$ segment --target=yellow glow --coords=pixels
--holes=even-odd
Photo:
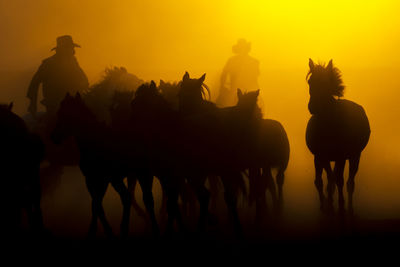
[[[275,51],[269,53],[279,61],[283,61],[287,64],[292,64],[300,57],[311,57],[326,60],[333,58],[343,63],[350,63],[362,66],[376,64],[382,65],[390,63],[394,60],[398,63],[397,59],[391,59],[394,51],[393,38],[399,31],[398,11],[400,6],[398,1],[348,1],[344,0],[334,1],[313,0],[295,1],[256,1],[252,0],[244,1],[234,1],[231,7],[233,27],[240,35],[249,36],[249,39],[256,41],[264,47],[269,47]],[[391,61],[383,63],[382,57]],[[398,37],[395,42],[399,44]],[[399,55],[396,51],[394,55]]]
[[[292,152],[285,184],[289,208],[300,202],[306,207],[314,201],[312,156],[305,146],[304,133],[309,114],[307,109],[308,91],[305,76],[308,70],[308,59],[327,62],[331,57],[342,72],[346,88],[345,97],[355,101],[364,106],[370,119],[372,131],[371,140],[362,157],[358,184],[364,186],[358,193],[360,206],[369,207],[379,202],[389,210],[398,208],[400,187],[398,171],[400,144],[399,104],[400,94],[400,0],[306,0],[300,1],[258,0],[154,0],[150,1],[118,0],[34,0],[0,0],[0,70],[8,73],[0,77],[0,97],[2,101],[14,101],[15,110],[20,114],[26,113],[26,88],[35,70],[43,59],[51,55],[50,49],[54,47],[56,36],[70,33],[76,42],[83,47],[76,50],[76,55],[82,67],[87,73],[91,82],[97,81],[104,68],[111,65],[123,66],[144,80],[179,80],[187,69],[194,78],[207,73],[206,83],[210,86],[214,100],[219,88],[218,80],[223,66],[232,53],[231,48],[239,38],[245,38],[252,43],[251,55],[259,59],[261,68],[260,86],[265,116],[281,121],[289,135]],[[23,72],[21,76],[11,76],[8,71]],[[386,175],[380,174],[384,168]]]

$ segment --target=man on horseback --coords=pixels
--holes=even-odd
[[[220,82],[221,85],[219,95],[216,101],[219,106],[230,106],[235,105],[237,101],[236,94],[238,88],[246,91],[250,91],[259,89],[258,81],[258,77],[260,73],[259,68],[259,61],[249,55],[251,48],[251,43],[246,41],[245,39],[239,39],[236,45],[232,46],[232,50],[235,55],[228,60],[221,75]],[[229,81],[229,85],[225,84]]]
[[[57,46],[51,50],[57,51],[54,55],[44,60],[33,77],[27,92],[27,96],[31,101],[28,110],[35,117],[37,110],[37,97],[40,83],[42,84],[43,92],[43,99],[41,102],[46,108],[48,115],[55,114],[60,103],[67,93],[74,94],[77,92],[82,92],[87,89],[89,85],[88,80],[86,75],[80,67],[75,56],[75,47],[80,47],[79,45],[74,43],[70,35],[65,35],[57,38]]]

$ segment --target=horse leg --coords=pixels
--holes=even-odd
[[[319,195],[320,203],[320,207],[321,211],[324,207],[325,203],[325,198],[323,188],[323,182],[322,178],[323,166],[321,159],[316,156],[314,157],[315,175],[315,179],[314,183],[317,189]]]
[[[178,203],[179,191],[178,189],[179,185],[179,181],[176,177],[167,175],[160,175],[159,178],[162,188],[163,192],[165,192],[166,198],[166,210],[168,215],[167,222],[166,230],[166,234],[169,235],[173,233],[175,219],[177,220],[178,224],[183,231],[184,227],[183,221],[180,213]]]
[[[250,168],[249,171],[249,198],[250,206],[255,200],[256,204],[256,212],[255,221],[256,225],[260,226],[267,211],[266,198],[266,182],[262,179],[261,172],[261,168]]]
[[[165,221],[166,217],[164,217],[168,214],[167,207],[167,198],[168,200],[167,191],[163,186],[161,186],[162,192],[162,197],[160,211],[159,210],[161,217],[161,221]],[[160,182],[161,184],[161,181]]]
[[[336,177],[332,169],[329,161],[323,161],[322,165],[326,172],[327,176],[328,183],[327,186],[327,190],[328,198],[327,196],[328,209],[331,211],[333,211],[333,197],[335,192],[336,182]]]
[[[271,172],[271,168],[268,166],[264,167],[263,168],[263,174],[262,174],[266,182],[267,188],[270,192],[272,197],[274,211],[277,212],[279,204],[278,203],[278,199],[276,190],[276,186]]]
[[[128,236],[129,230],[130,211],[131,203],[131,197],[130,193],[128,189],[125,185],[122,178],[117,177],[119,178],[114,178],[112,181],[112,185],[119,195],[120,196],[123,207],[123,214],[120,228],[121,236],[121,237],[125,238]]]
[[[199,175],[193,175],[189,177],[188,181],[194,190],[200,204],[200,214],[198,222],[198,231],[200,232],[204,232],[206,228],[206,225],[208,217],[208,211],[210,198],[210,194],[206,187],[205,188],[205,183],[207,176]]]
[[[243,236],[242,229],[237,208],[237,201],[239,190],[239,184],[242,177],[240,172],[235,172],[233,173],[221,175],[221,179],[224,186],[225,191],[224,193],[225,201],[227,205],[230,216],[233,221],[233,224],[236,235],[240,238]]]
[[[261,193],[260,190],[261,171],[260,168],[249,168],[249,176],[248,174],[249,182],[249,202],[251,206],[256,200],[259,193]]]
[[[344,210],[344,197],[343,193],[344,177],[344,171],[346,159],[340,159],[335,162],[334,172],[336,180],[336,184],[338,189],[338,194],[339,210],[342,211]]]
[[[143,194],[143,201],[145,205],[146,209],[148,213],[149,214],[153,232],[155,236],[159,236],[160,232],[155,213],[154,204],[154,200],[152,190],[154,177],[150,174],[145,175],[141,176],[138,178]]]
[[[284,175],[285,169],[281,168],[279,168],[276,178],[276,180],[278,188],[278,206],[279,210],[281,210],[283,205],[283,193]]]
[[[94,238],[96,234],[97,230],[97,219],[100,219],[103,225],[105,233],[109,237],[113,236],[111,228],[105,217],[104,210],[102,205],[102,201],[106,192],[108,186],[108,182],[101,178],[97,181],[96,177],[89,177],[91,178],[86,177],[86,183],[87,187],[92,199],[92,217],[89,230],[89,235],[88,233],[89,238]]]
[[[217,214],[217,205],[218,189],[219,191],[218,184],[218,176],[214,175],[210,175],[209,177],[208,175],[208,179],[210,187],[210,209],[211,213],[215,214],[216,212]]]
[[[355,186],[354,179],[355,181],[355,176],[358,170],[358,168],[361,154],[356,156],[349,159],[349,177],[347,182],[348,202],[348,208],[350,212],[353,212],[353,195]]]
[[[147,223],[148,219],[146,212],[141,208],[136,200],[135,196],[135,192],[137,183],[137,179],[136,176],[132,175],[130,175],[127,177],[128,187],[128,191],[130,192],[131,202],[132,208],[135,210],[139,217],[143,218]]]

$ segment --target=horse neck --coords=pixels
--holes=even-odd
[[[328,96],[317,98],[310,97],[309,103],[308,104],[308,108],[311,114],[316,115],[324,115],[329,114],[333,107],[337,102],[337,101],[333,96],[329,95]]]

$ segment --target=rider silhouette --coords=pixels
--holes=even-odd
[[[239,39],[236,45],[232,46],[232,50],[236,55],[230,58],[229,58],[223,70],[220,80],[220,92],[217,100],[217,104],[223,106],[228,106],[235,105],[237,101],[237,97],[236,93],[238,88],[245,91],[250,91],[259,89],[258,82],[258,77],[260,73],[259,68],[259,61],[249,55],[251,48],[251,43],[246,41],[245,39]],[[229,85],[226,84],[229,77]]]
[[[43,93],[43,99],[41,102],[46,108],[47,114],[55,114],[61,101],[65,96],[67,92],[74,94],[77,92],[81,92],[87,89],[89,85],[88,80],[86,75],[80,67],[75,56],[75,47],[81,47],[74,43],[70,35],[65,35],[57,38],[57,46],[51,50],[57,51],[54,55],[44,60],[37,71],[34,75],[28,89],[27,96],[31,101],[28,110],[32,115],[36,115],[37,107],[37,97],[40,83],[42,83]]]

